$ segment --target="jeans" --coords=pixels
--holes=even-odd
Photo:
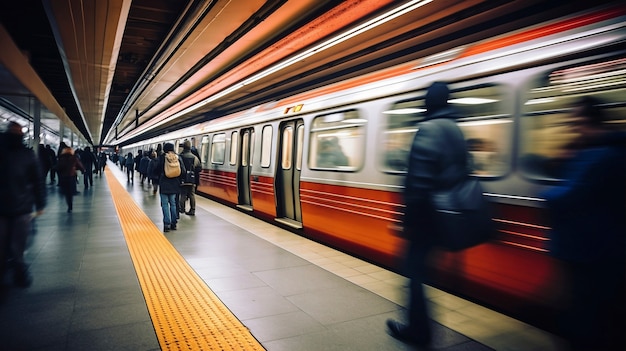
[[[190,205],[190,213],[195,213],[196,204],[195,195],[195,191],[196,185],[195,184],[191,185],[181,185],[180,204],[180,211],[185,212],[186,205],[187,199],[189,199]]]
[[[165,226],[176,225],[177,221],[178,212],[176,204],[176,200],[177,194],[165,194],[161,193],[160,196],[161,204],[163,215],[163,222]]]

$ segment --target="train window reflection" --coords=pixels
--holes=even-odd
[[[282,169],[287,170],[291,168],[292,163],[293,141],[293,128],[289,126],[283,130],[282,143],[282,151],[281,156],[282,158],[281,163]]]
[[[273,132],[272,126],[267,125],[263,127],[261,136],[262,140],[261,149],[261,167],[266,168],[270,166],[271,162],[271,147]]]
[[[206,164],[208,163],[209,155],[209,136],[204,136],[202,137],[201,146],[201,162],[203,166],[203,168],[206,168]]]
[[[469,166],[473,174],[483,176],[499,176],[504,174],[508,170],[507,166],[511,157],[510,152],[510,143],[512,136],[512,118],[500,118],[498,119],[492,119],[476,121],[462,122],[457,123],[464,133],[469,154]]]
[[[238,141],[238,133],[239,132],[235,131],[231,134],[230,156],[230,165],[236,165],[237,161]]]
[[[211,162],[214,164],[223,164],[225,159],[225,133],[221,133],[213,136],[211,148]]]
[[[524,114],[521,123],[520,165],[525,175],[537,179],[557,180],[561,178],[560,173],[566,152],[578,136],[575,127],[576,118],[571,115],[571,109],[576,100],[583,96],[593,96],[602,102],[602,108],[607,120],[607,125],[616,129],[626,130],[626,58],[614,58],[586,64],[560,68],[536,77],[531,83],[523,109]]]
[[[250,135],[249,131],[243,131],[242,140],[241,164],[241,165],[246,168],[249,164],[250,156],[249,152],[250,148]]]
[[[512,120],[509,113],[505,113],[501,88],[493,85],[474,86],[460,90],[451,91],[449,102],[454,108],[459,118],[459,126],[464,132],[468,145],[472,170],[473,174],[484,176],[500,176],[507,171],[511,153]],[[396,102],[387,110],[383,112],[388,123],[382,135],[383,145],[380,166],[383,171],[401,173],[407,171],[409,154],[418,123],[426,118],[426,109],[424,99],[425,91],[418,93],[418,98]]]
[[[312,169],[325,169],[345,171],[353,171],[361,167],[364,157],[365,127],[368,121],[360,117],[357,110],[350,110],[326,115],[318,116],[313,120],[309,149],[309,164]]]

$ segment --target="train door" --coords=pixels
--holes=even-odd
[[[302,120],[295,120],[281,123],[279,130],[279,137],[277,151],[278,162],[276,164],[276,169],[275,186],[277,206],[277,221],[297,229],[302,228],[302,218],[300,200],[300,178],[302,163],[302,153],[304,134],[304,124]]]
[[[254,131],[250,128],[241,130],[241,137],[240,143],[237,139],[237,134],[236,132],[232,134],[231,143],[231,158],[233,153],[237,150],[232,148],[232,145],[240,145],[239,150],[239,160],[237,172],[238,206],[237,206],[248,211],[252,211],[252,207],[250,186],[251,164]]]

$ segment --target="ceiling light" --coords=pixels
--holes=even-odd
[[[498,100],[483,98],[459,98],[455,99],[451,99],[447,101],[450,103],[455,104],[472,105],[485,104],[497,102]]]
[[[351,29],[317,45],[312,48],[283,61],[249,78],[180,111],[152,125],[137,131],[142,133],[173,120],[195,110],[229,94],[245,86],[281,70],[318,53],[330,48],[347,40],[379,26],[410,12],[427,4],[435,0],[412,0],[385,13]],[[131,133],[119,140],[120,143],[138,133]]]

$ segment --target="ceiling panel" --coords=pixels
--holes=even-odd
[[[252,0],[248,1],[210,0],[22,0],[3,2],[0,20],[27,64],[45,89],[23,88],[26,82],[15,69],[0,64],[0,77],[10,76],[23,87],[16,87],[6,78],[0,85],[0,95],[28,113],[32,113],[33,99],[44,101],[42,115],[62,120],[88,143],[125,143],[227,113],[244,109],[308,89],[420,57],[594,6],[611,1],[481,0],[348,0]],[[327,50],[296,61],[287,67],[256,80],[268,68],[297,56],[337,35],[404,6],[415,6],[413,10],[346,40]]]

